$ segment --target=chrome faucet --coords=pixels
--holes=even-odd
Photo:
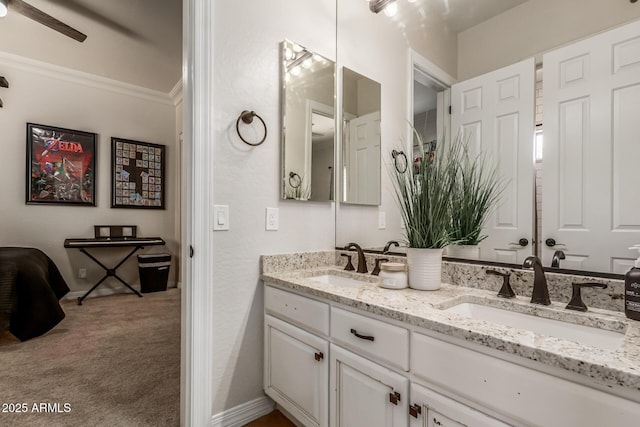
[[[344,250],[348,250],[352,248],[355,248],[357,252],[358,256],[358,263],[357,272],[360,273],[366,273],[368,272],[364,253],[362,249],[358,244],[354,243],[350,243],[346,246],[345,246]]]
[[[534,268],[534,285],[531,299],[531,303],[546,305],[550,305],[550,301],[547,283],[543,267],[540,259],[536,256],[528,256],[523,263],[523,268]]]

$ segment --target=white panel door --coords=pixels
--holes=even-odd
[[[408,389],[408,379],[398,374],[357,355],[332,344],[331,349],[330,385],[331,394],[330,415],[330,426],[335,427],[407,427],[408,422],[407,411]]]
[[[264,385],[266,394],[283,407],[306,426],[327,427],[328,420],[328,342],[293,326],[267,315],[265,319],[265,334]]]
[[[346,203],[352,203],[374,205],[380,205],[381,144],[380,125],[380,111],[357,117],[349,121],[349,128],[348,167],[348,185]]]
[[[535,60],[531,58],[504,68],[453,85],[451,98],[452,112],[452,138],[460,133],[468,140],[471,154],[486,153],[487,159],[495,165],[507,184],[496,210],[487,220],[483,234],[490,236],[480,244],[480,259],[520,264],[527,255],[532,255],[533,227],[533,202],[534,178],[533,161]],[[518,244],[522,239],[526,239],[527,244]]]
[[[543,245],[543,262],[549,266],[554,250],[562,249],[567,257],[559,264],[563,268],[581,269],[624,274],[632,265],[633,252],[626,249],[631,245],[640,243],[640,167],[639,113],[640,109],[640,20],[549,53],[543,56],[544,108],[544,134],[542,210],[542,240],[553,238],[558,244],[555,248]]]

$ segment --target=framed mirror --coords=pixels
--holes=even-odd
[[[281,79],[282,83],[282,190],[281,195],[282,199],[309,201],[334,201],[335,111],[334,95],[335,89],[335,62],[328,59],[294,42],[286,40],[281,43],[282,67]]]
[[[343,102],[342,123],[342,164],[341,201],[345,203],[364,205],[379,205],[381,198],[381,136],[380,131],[381,109],[381,85],[377,82],[343,66],[342,71],[342,98]]]
[[[493,10],[484,4],[472,13],[464,13],[472,1],[461,1],[444,12],[423,2],[400,4],[397,17],[389,18],[352,3],[338,1],[338,62],[373,75],[385,86],[382,150],[382,198],[378,209],[353,205],[337,208],[336,247],[354,240],[370,250],[382,250],[388,240],[402,240],[403,233],[393,195],[388,195],[385,168],[393,148],[411,153],[411,132],[398,129],[410,121],[421,130],[424,139],[433,140],[433,130],[451,123],[448,106],[470,108],[480,104],[480,90],[465,89],[464,96],[445,103],[444,110],[427,105],[426,112],[413,107],[419,92],[413,82],[412,69],[415,65],[408,50],[428,59],[435,80],[445,83],[444,89],[519,62],[525,58],[533,58],[538,68],[526,78],[527,91],[534,89],[535,99],[529,103],[535,110],[522,115],[536,118],[528,134],[529,145],[517,150],[500,145],[493,151],[502,168],[516,164],[516,154],[528,155],[527,165],[518,159],[523,167],[503,172],[511,182],[509,198],[514,203],[503,205],[493,226],[498,232],[523,230],[491,248],[494,253],[500,248],[500,257],[490,257],[493,261],[520,265],[524,256],[535,253],[543,257],[544,268],[621,276],[634,258],[634,253],[626,250],[627,244],[615,244],[624,251],[616,254],[607,248],[608,261],[599,267],[587,262],[593,255],[585,251],[585,242],[572,241],[567,230],[585,239],[595,217],[605,218],[604,224],[617,229],[593,243],[608,248],[613,246],[611,235],[638,236],[637,216],[633,217],[635,199],[623,197],[625,185],[633,185],[631,180],[622,180],[622,165],[631,165],[633,156],[607,157],[606,165],[617,163],[616,176],[597,180],[593,171],[602,171],[603,167],[591,166],[588,173],[576,169],[582,164],[575,148],[563,157],[572,164],[560,167],[553,157],[562,159],[560,149],[566,135],[557,130],[561,108],[575,107],[571,112],[602,111],[609,105],[630,112],[636,99],[616,86],[616,99],[592,104],[569,104],[564,97],[551,109],[552,91],[563,85],[553,84],[561,74],[544,55],[561,47],[588,40],[593,35],[620,27],[640,18],[638,3],[622,2],[615,5],[593,4],[581,10],[581,25],[575,28],[568,24],[576,18],[570,7],[558,8],[550,19],[549,11],[557,2],[545,1],[543,6],[525,1],[513,2]],[[624,147],[622,138],[631,135],[628,117],[613,111],[602,115],[606,119],[613,118],[616,131],[612,139]],[[510,75],[500,79],[500,95],[508,98],[522,95],[522,89],[507,85]],[[594,189],[606,181],[612,194],[600,199]],[[503,114],[499,116],[503,138],[510,135],[506,122],[511,116]],[[597,208],[580,210],[584,217],[575,219],[579,208],[587,205],[587,198],[595,201]],[[605,138],[591,138],[600,142],[583,152],[603,149]],[[530,218],[525,220],[516,215],[515,207],[529,212]],[[556,228],[544,222],[561,217],[565,221]],[[545,23],[545,32],[538,26],[527,26],[535,18]],[[584,70],[565,58],[567,70]],[[580,136],[579,127],[574,120],[571,134]],[[468,129],[478,120],[462,121]],[[530,175],[527,180],[516,178],[520,172]],[[442,88],[437,88],[431,95],[435,101]],[[603,203],[611,199],[618,211]],[[454,136],[458,131],[452,127],[446,133]],[[582,190],[569,191],[569,183]],[[526,208],[520,200],[523,196],[528,199]],[[443,73],[452,77],[450,82],[442,78]],[[635,33],[627,40],[636,40],[639,33]],[[605,156],[596,156],[592,158],[596,163]],[[609,219],[609,211],[619,214]],[[558,178],[558,171],[565,173],[564,178]],[[553,199],[557,209],[550,211]],[[611,57],[601,63],[612,63]],[[414,111],[423,115],[416,119]],[[493,142],[501,138],[486,138]],[[576,202],[582,196],[585,203]],[[544,131],[544,150],[541,145]],[[583,141],[575,137],[575,144]],[[360,52],[368,53],[365,59]],[[620,67],[616,74],[625,71]],[[607,54],[617,50],[607,49]]]

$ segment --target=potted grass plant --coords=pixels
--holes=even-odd
[[[413,168],[400,169],[396,167],[391,170],[396,197],[405,227],[409,286],[414,289],[427,290],[435,290],[441,287],[442,250],[452,242],[451,224],[452,212],[451,194],[455,191],[458,172],[458,162],[462,149],[458,139],[447,147],[443,144],[424,144],[418,132],[413,129],[418,143],[421,161],[416,163]]]
[[[451,196],[452,221],[451,226],[451,244],[447,249],[447,255],[452,257],[470,259],[479,259],[479,245],[487,236],[481,233],[488,217],[494,209],[505,187],[505,183],[498,174],[497,168],[488,162],[484,153],[473,156],[469,153],[468,141],[463,141],[459,138],[458,146],[460,150],[458,158],[458,169],[455,182]]]

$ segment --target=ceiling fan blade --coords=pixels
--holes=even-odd
[[[82,42],[86,39],[86,35],[69,26],[36,8],[21,0],[7,0],[11,10],[13,10],[29,18],[78,41]]]

